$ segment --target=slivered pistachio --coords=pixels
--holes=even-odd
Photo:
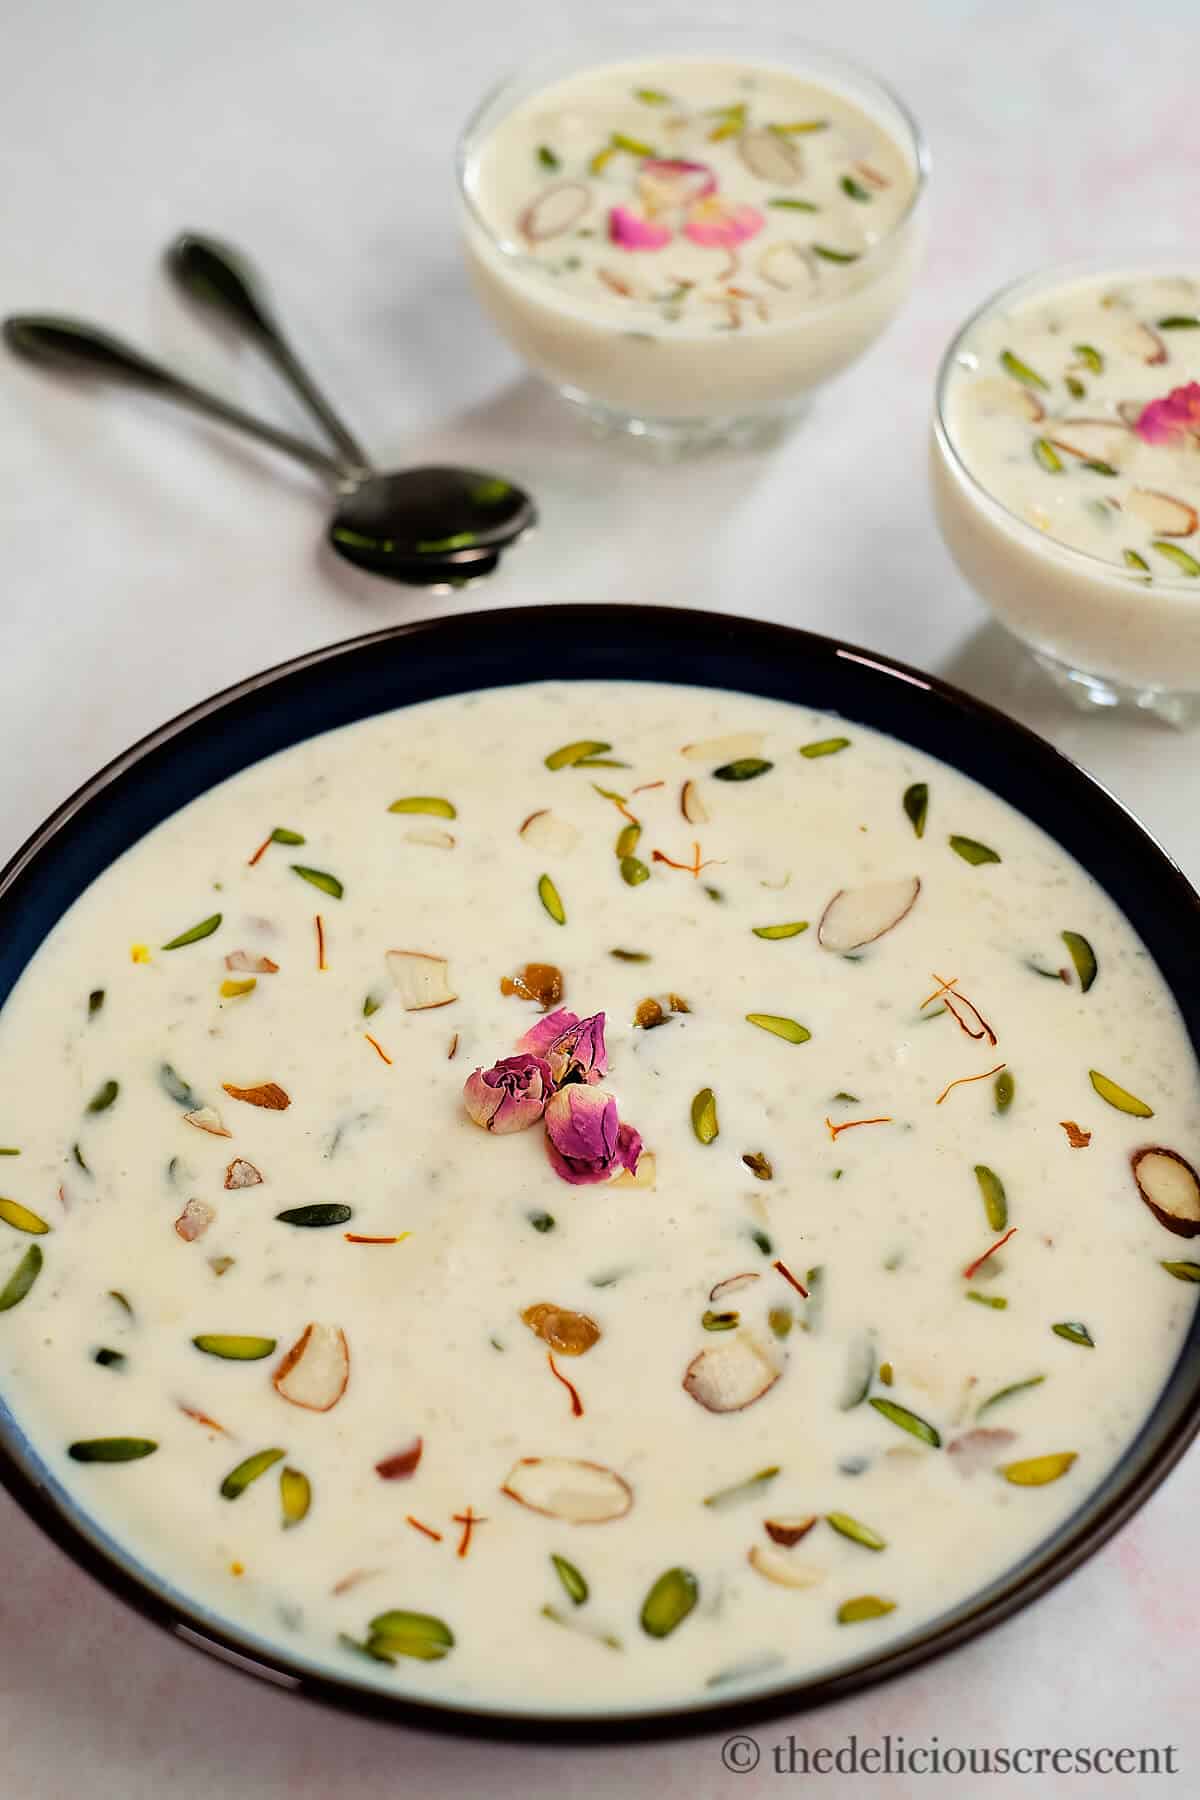
[[[837,264],[851,264],[858,260],[861,253],[840,250],[823,244],[814,242],[810,247],[813,253],[823,260]]]
[[[221,982],[219,992],[222,999],[229,999],[244,997],[254,991],[257,986],[257,977],[252,976],[242,979],[226,979]]]
[[[219,1491],[226,1500],[234,1500],[241,1496],[249,1486],[285,1456],[286,1452],[279,1448],[268,1448],[253,1454],[242,1461],[223,1479]]]
[[[275,1352],[277,1339],[273,1338],[241,1334],[200,1334],[192,1338],[193,1345],[204,1353],[226,1360],[243,1361],[261,1360]]]
[[[543,874],[539,879],[537,886],[538,896],[544,909],[554,922],[561,926],[566,924],[566,913],[558,890],[548,874]]]
[[[201,921],[161,946],[162,951],[172,951],[205,939],[216,931],[222,922],[222,914],[218,912]]]
[[[986,1165],[975,1165],[974,1171],[983,1201],[988,1224],[994,1232],[1001,1232],[1006,1229],[1008,1218],[1008,1207],[1005,1189],[999,1177]]]
[[[529,1222],[538,1234],[545,1234],[554,1229],[556,1221],[548,1212],[538,1210],[530,1212],[526,1215]]]
[[[29,1293],[42,1270],[44,1259],[40,1245],[34,1244],[28,1248],[4,1286],[0,1291],[0,1313],[10,1310],[20,1303]]]
[[[949,836],[949,845],[961,858],[973,866],[991,863],[1000,863],[1002,859],[996,851],[976,840],[958,834]]]
[[[1098,1071],[1090,1069],[1089,1078],[1094,1091],[1111,1106],[1117,1110],[1135,1117],[1148,1118],[1153,1116],[1153,1108]]]
[[[19,1148],[7,1146],[0,1146],[0,1156],[18,1156],[22,1153]]]
[[[1185,1282],[1200,1283],[1200,1263],[1188,1260],[1164,1261],[1161,1264],[1162,1268],[1177,1279]]]
[[[717,1491],[703,1499],[703,1505],[715,1511],[722,1511],[748,1500],[760,1497],[780,1472],[779,1465],[767,1467],[738,1483]]]
[[[839,184],[843,192],[850,198],[859,203],[871,203],[874,197],[870,190],[849,175],[844,175],[841,179]]]
[[[619,961],[629,963],[646,963],[652,959],[649,953],[621,948],[614,948],[609,951],[610,956]]]
[[[1116,477],[1119,472],[1115,466],[1099,458],[1087,458],[1082,461],[1079,466],[1084,469],[1108,477]]]
[[[280,1474],[280,1495],[283,1527],[288,1530],[300,1523],[307,1515],[311,1506],[312,1491],[309,1479],[303,1472],[286,1464]]]
[[[457,809],[450,801],[442,797],[426,796],[408,796],[397,799],[388,806],[389,813],[400,814],[419,814],[451,819],[457,818]]]
[[[306,840],[303,835],[287,828],[281,827],[275,827],[270,834],[270,841],[276,844],[293,847],[303,845]]]
[[[1011,1397],[1041,1385],[1046,1379],[1045,1374],[1038,1374],[1032,1377],[1007,1385],[986,1398],[976,1409],[976,1418],[982,1417],[987,1411]]]
[[[850,1347],[848,1364],[839,1402],[839,1409],[843,1411],[853,1410],[867,1398],[876,1369],[876,1353],[873,1340],[867,1335],[861,1335]]]
[[[90,991],[88,998],[88,1017],[93,1017],[102,1009],[105,999],[105,990],[101,988]]]
[[[792,1309],[787,1306],[775,1306],[770,1309],[768,1315],[768,1324],[774,1336],[780,1339],[784,1339],[789,1335],[792,1328],[794,1315]]]
[[[154,1453],[158,1447],[156,1442],[147,1438],[129,1437],[111,1437],[77,1441],[68,1446],[68,1454],[72,1460],[83,1463],[95,1463],[112,1464],[129,1462],[142,1459]]]
[[[628,824],[619,832],[615,845],[615,854],[621,862],[626,858],[634,855],[642,833],[642,827],[638,824]]]
[[[773,1245],[769,1236],[763,1230],[752,1229],[749,1234],[750,1240],[764,1256],[769,1257],[773,1256]]]
[[[1001,1467],[997,1471],[1011,1484],[1023,1486],[1037,1486],[1046,1485],[1064,1476],[1076,1461],[1078,1452],[1064,1452],[1045,1455],[1013,1462]]]
[[[1150,571],[1150,565],[1139,553],[1126,547],[1123,551],[1123,557],[1126,565],[1148,575]]]
[[[1081,399],[1086,396],[1086,385],[1074,375],[1068,374],[1064,379],[1064,384],[1073,398]]]
[[[312,1203],[285,1210],[275,1215],[277,1221],[296,1227],[313,1228],[323,1228],[347,1223],[353,1216],[352,1208],[344,1204],[332,1203]]]
[[[747,1022],[794,1045],[805,1043],[811,1039],[811,1032],[797,1021],[783,1016],[760,1013],[745,1014]]]
[[[915,834],[918,839],[923,837],[928,813],[929,789],[927,782],[919,782],[910,785],[905,791],[902,800],[903,809],[913,828]]]
[[[773,1168],[770,1162],[762,1152],[744,1153],[742,1159],[743,1164],[748,1167],[758,1180],[769,1181],[773,1178]]]
[[[1034,440],[1031,447],[1034,459],[1045,471],[1053,473],[1063,472],[1064,462],[1048,439],[1040,437]]]
[[[597,740],[581,740],[563,746],[546,756],[544,762],[547,769],[554,771],[575,765],[584,759],[602,756],[612,749],[612,744]]]
[[[670,103],[670,95],[661,90],[643,87],[633,89],[634,98],[647,105],[662,105]]]
[[[549,146],[543,144],[537,147],[536,155],[539,166],[551,172],[556,172],[561,169],[561,160]]]
[[[1080,934],[1073,931],[1065,930],[1061,933],[1062,939],[1068,949],[1078,975],[1082,992],[1088,992],[1096,979],[1098,968],[1096,956],[1090,942]]]
[[[812,202],[801,199],[785,197],[772,197],[767,201],[768,207],[785,210],[790,210],[812,214],[819,212],[820,208]]]
[[[362,1013],[363,1018],[369,1018],[381,1008],[382,1001],[369,992],[363,1000]]]
[[[935,1427],[907,1408],[894,1401],[875,1396],[870,1399],[871,1406],[891,1422],[932,1447],[936,1448],[941,1446],[940,1434]]]
[[[770,941],[784,940],[799,935],[808,929],[810,923],[806,920],[752,928],[755,937]]]
[[[718,1332],[736,1329],[740,1322],[740,1313],[736,1310],[715,1311],[709,1308],[702,1316],[701,1325],[706,1331]]]
[[[117,1099],[120,1090],[118,1081],[110,1079],[99,1088],[87,1105],[86,1111],[93,1114],[100,1113],[109,1109]]]
[[[82,1153],[81,1146],[77,1142],[72,1145],[72,1159],[83,1172],[88,1174],[92,1173]]]
[[[874,1595],[866,1595],[853,1598],[844,1602],[839,1606],[836,1616],[838,1624],[855,1623],[882,1617],[896,1609],[896,1603]]]
[[[650,875],[650,869],[646,864],[635,856],[629,855],[621,858],[619,866],[621,876],[626,885],[637,886],[649,879]]]
[[[719,1126],[716,1102],[713,1090],[707,1087],[700,1090],[695,1096],[691,1104],[691,1121],[694,1134],[701,1145],[709,1145],[719,1136]]]
[[[835,754],[850,746],[851,740],[846,737],[836,736],[799,747],[799,754],[803,757],[811,760]]]
[[[1002,1114],[1008,1110],[1012,1103],[1015,1092],[1015,1078],[1006,1067],[996,1077],[994,1084],[995,1107],[997,1112]]]
[[[886,1541],[877,1532],[846,1514],[839,1512],[833,1512],[826,1515],[828,1524],[839,1534],[873,1551],[881,1551],[887,1548]]]
[[[188,1084],[169,1063],[163,1063],[159,1070],[159,1083],[172,1100],[189,1110],[195,1110],[201,1103]]]
[[[40,1235],[50,1232],[51,1226],[38,1215],[15,1200],[0,1197],[0,1220],[18,1231],[32,1235]]]
[[[1024,385],[1036,387],[1049,392],[1049,385],[1045,379],[1019,358],[1011,350],[1005,349],[999,358],[1001,365],[1007,373]]]
[[[1072,346],[1075,355],[1084,366],[1092,373],[1099,374],[1103,372],[1104,366],[1104,358],[1098,349],[1088,343],[1078,343]]]
[[[1086,1325],[1080,1322],[1060,1322],[1052,1325],[1052,1330],[1055,1335],[1081,1347],[1095,1347],[1095,1342]]]
[[[1179,545],[1155,539],[1150,546],[1176,567],[1184,575],[1191,578],[1200,577],[1200,561]]]
[[[303,865],[293,864],[289,868],[302,879],[332,897],[340,899],[344,896],[344,886],[340,879],[331,873]]]
[[[749,756],[735,759],[712,770],[714,778],[727,782],[741,782],[757,778],[770,771],[774,767],[771,762],[758,757]]]
[[[589,1597],[589,1587],[585,1578],[575,1565],[560,1555],[552,1553],[550,1559],[561,1584],[568,1597],[575,1606],[583,1605]]]
[[[700,1590],[696,1576],[686,1568],[676,1567],[664,1572],[651,1587],[641,1608],[640,1621],[643,1630],[652,1637],[661,1639],[671,1634],[687,1618],[698,1602]]]
[[[1161,330],[1200,329],[1200,316],[1183,314],[1173,314],[1157,320],[1157,328]]]
[[[1007,1299],[1003,1296],[987,1295],[975,1290],[968,1290],[965,1296],[967,1300],[984,1306],[994,1310],[1006,1310],[1008,1303]]]

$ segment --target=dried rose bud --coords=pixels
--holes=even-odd
[[[567,1009],[560,1009],[537,1022],[519,1042],[517,1049],[545,1059],[549,1066],[554,1087],[558,1088],[571,1084],[598,1082],[608,1070],[604,1031],[605,1015],[600,1013],[581,1020]]]
[[[523,1054],[501,1060],[488,1070],[476,1069],[463,1087],[466,1110],[475,1123],[494,1133],[504,1134],[527,1129],[541,1118],[553,1089],[550,1070],[546,1062],[538,1055]]]
[[[639,1132],[619,1122],[616,1098],[595,1088],[573,1083],[554,1094],[545,1112],[547,1151],[555,1171],[566,1181],[579,1185],[604,1181],[626,1169],[635,1173],[643,1144]]]

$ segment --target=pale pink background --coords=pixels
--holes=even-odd
[[[889,337],[822,399],[810,426],[778,454],[660,469],[582,436],[520,372],[478,317],[457,263],[448,163],[454,129],[477,91],[572,14],[547,4],[395,0],[117,0],[7,0],[0,65],[0,310],[41,307],[103,318],[250,403],[299,420],[250,355],[186,315],[155,266],[165,241],[185,224],[226,234],[259,256],[301,345],[384,462],[432,453],[507,469],[537,490],[545,527],[486,587],[448,606],[620,598],[723,607],[829,629],[932,667],[1011,709],[1089,765],[1143,815],[1193,876],[1200,874],[1195,741],[1149,724],[1077,719],[1027,668],[961,584],[935,537],[925,494],[923,443],[935,360],[954,325],[990,289],[1042,261],[1110,248],[1194,246],[1200,190],[1195,2],[858,0],[804,20],[795,6],[762,5],[885,72],[924,121],[936,160],[932,245],[921,290]],[[5,633],[0,668],[0,854],[108,756],[185,704],[287,654],[447,603],[368,581],[317,551],[322,506],[309,481],[249,448],[123,395],[77,393],[0,362],[0,465]],[[136,1620],[79,1573],[0,1497],[0,1795],[5,1800],[191,1800],[232,1791],[261,1800],[394,1795],[765,1797],[786,1779],[723,1772],[715,1739],[641,1750],[565,1752],[467,1746],[320,1713],[214,1665]],[[1180,1778],[952,1780],[941,1791],[959,1795],[1200,1792],[1196,1672],[1198,1465],[1193,1456],[1113,1546],[1037,1608],[953,1660],[795,1726],[809,1745],[902,1732],[917,1740],[1178,1744]],[[829,1776],[811,1782],[842,1800],[921,1793],[926,1782]]]

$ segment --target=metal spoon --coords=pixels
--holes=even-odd
[[[536,516],[532,498],[513,484],[485,472],[445,467],[424,467],[387,474],[374,472],[365,453],[295,358],[246,265],[231,250],[208,239],[186,233],[168,251],[168,267],[192,295],[218,307],[252,336],[288,380],[337,447],[335,457],[255,417],[177,376],[105,332],[83,322],[42,315],[18,315],[5,320],[2,332],[11,350],[39,364],[69,368],[131,383],[221,422],[279,450],[325,478],[341,498],[327,533],[333,550],[357,566],[411,585],[457,583],[493,572],[504,549],[532,526]]]

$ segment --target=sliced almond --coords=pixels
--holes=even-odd
[[[1167,350],[1160,336],[1146,324],[1139,322],[1131,324],[1121,332],[1118,340],[1122,349],[1150,365],[1159,365],[1167,362]]]
[[[244,950],[238,950],[227,955],[224,960],[227,970],[234,972],[262,974],[278,972],[280,966],[267,956],[254,955]]]
[[[519,835],[526,844],[551,856],[566,854],[573,850],[580,836],[578,829],[570,822],[557,816],[547,808],[529,815],[519,829]]]
[[[1139,518],[1157,535],[1168,537],[1186,537],[1195,533],[1200,522],[1196,508],[1159,490],[1133,489],[1125,501],[1125,509]]]
[[[859,888],[839,890],[827,905],[818,926],[818,940],[825,949],[844,954],[877,940],[901,922],[912,909],[922,888],[917,876],[898,880],[872,883]]]
[[[967,1478],[979,1471],[993,1467],[997,1455],[1015,1441],[1016,1435],[1012,1430],[997,1428],[976,1428],[952,1440],[947,1446],[947,1454],[954,1458],[954,1467],[959,1474]]]
[[[414,827],[404,833],[405,841],[419,845],[444,849],[452,849],[456,843],[455,837],[445,830],[435,827]]]
[[[710,816],[696,783],[689,779],[683,783],[680,796],[680,809],[684,819],[690,823],[699,824],[708,822]]]
[[[189,1199],[173,1226],[177,1235],[186,1242],[193,1242],[205,1233],[216,1217],[216,1211],[209,1203],[201,1199]]]
[[[788,241],[771,244],[758,257],[756,265],[757,273],[772,286],[782,291],[808,290],[816,285],[817,277],[810,252],[804,246]]]
[[[818,1523],[818,1515],[802,1516],[764,1520],[764,1528],[773,1542],[785,1548],[790,1548],[802,1539]]]
[[[233,1134],[225,1127],[217,1109],[206,1106],[182,1115],[185,1122],[201,1130],[220,1137],[229,1138]]]
[[[628,1513],[633,1503],[633,1490],[615,1471],[592,1461],[553,1458],[523,1458],[513,1466],[501,1487],[501,1492],[537,1513],[574,1524],[596,1524],[618,1519]]]
[[[1056,447],[1083,460],[1095,460],[1118,465],[1133,445],[1128,428],[1120,420],[1087,418],[1056,420],[1048,440]]]
[[[1045,409],[1032,389],[1017,382],[996,377],[982,379],[971,384],[970,391],[971,404],[985,417],[998,415],[1017,417],[1035,424],[1045,417]]]
[[[814,1565],[795,1562],[784,1551],[766,1546],[754,1545],[748,1553],[749,1564],[762,1576],[776,1585],[796,1589],[810,1588],[819,1585],[826,1577],[826,1571]]]
[[[592,198],[589,188],[582,183],[569,181],[557,184],[544,190],[522,213],[518,223],[521,232],[529,242],[543,242],[563,234],[577,224],[590,209]]]
[[[448,959],[432,954],[398,950],[387,951],[386,960],[390,975],[399,993],[404,1010],[411,1011],[434,1009],[453,1002],[458,997],[448,983]]]
[[[652,1190],[656,1187],[657,1164],[655,1153],[643,1150],[639,1157],[635,1171],[625,1170],[609,1185],[616,1186],[632,1187],[645,1190]]]
[[[229,1190],[241,1189],[260,1184],[263,1180],[262,1175],[252,1163],[240,1158],[230,1162],[225,1172],[224,1187]]]
[[[233,1098],[265,1110],[285,1111],[290,1105],[290,1095],[275,1082],[267,1082],[246,1087],[242,1087],[229,1083],[222,1083],[223,1090]]]
[[[760,1279],[759,1274],[752,1272],[744,1272],[721,1281],[714,1285],[709,1294],[709,1302],[716,1302],[721,1298],[743,1289]]]
[[[293,1404],[312,1411],[327,1412],[335,1406],[344,1393],[349,1380],[350,1360],[345,1333],[338,1327],[310,1323],[297,1341],[286,1354],[272,1375],[272,1384],[281,1397]]]
[[[731,1341],[701,1351],[688,1366],[682,1384],[686,1392],[699,1404],[711,1412],[724,1413],[743,1410],[763,1396],[779,1378],[780,1370],[765,1351],[747,1334],[742,1333]]]
[[[689,760],[704,762],[722,763],[749,756],[758,756],[761,752],[764,734],[760,732],[744,732],[699,741],[682,747],[681,754]]]
[[[793,186],[803,173],[804,159],[800,145],[791,138],[766,127],[743,132],[739,135],[737,145],[739,156],[744,164],[757,178],[776,186]]]
[[[1156,1146],[1143,1149],[1132,1156],[1131,1165],[1140,1196],[1162,1226],[1174,1234],[1187,1239],[1200,1235],[1200,1177],[1194,1167],[1175,1151]]]

